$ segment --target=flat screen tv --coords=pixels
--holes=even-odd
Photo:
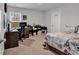
[[[25,26],[27,26],[27,22],[20,22],[20,27]]]

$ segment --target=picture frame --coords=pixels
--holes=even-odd
[[[22,20],[27,20],[27,15],[22,15]]]

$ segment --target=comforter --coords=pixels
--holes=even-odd
[[[61,51],[62,52],[66,53],[67,54],[79,54],[79,34],[72,33],[60,32],[56,32],[54,33],[47,33],[46,38],[47,43],[51,46]]]

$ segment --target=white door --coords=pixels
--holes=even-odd
[[[60,30],[60,12],[56,12],[52,14],[51,17],[51,32],[59,32]]]

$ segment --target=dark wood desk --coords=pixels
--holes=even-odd
[[[5,35],[6,40],[5,45],[5,49],[16,47],[18,46],[18,32],[6,32]]]

